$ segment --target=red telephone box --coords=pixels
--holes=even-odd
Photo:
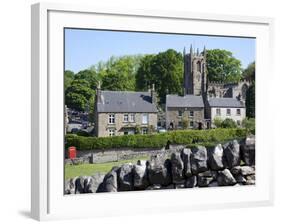
[[[76,149],[76,147],[72,146],[68,148],[68,157],[69,159],[73,159],[76,158],[76,152],[77,154]]]

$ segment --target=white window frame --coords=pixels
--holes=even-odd
[[[194,121],[190,121],[189,123],[189,127],[195,128],[194,127]],[[192,124],[192,125],[191,126],[191,124]]]
[[[239,108],[236,109],[236,114],[237,116],[241,116],[241,109]],[[239,110],[239,114],[238,112]]]
[[[128,123],[129,121],[129,114],[124,114],[123,117],[123,121],[124,123]],[[125,118],[126,118],[126,119],[125,120]]]
[[[129,122],[130,122],[134,123],[135,121],[135,114],[129,114]]]
[[[178,110],[178,116],[181,117],[183,116],[183,110]]]
[[[232,109],[228,108],[226,110],[226,116],[231,116],[231,110]],[[229,114],[228,112],[229,110]]]
[[[189,115],[190,117],[194,117],[194,111],[192,109],[190,112],[189,110]],[[192,113],[192,114],[191,115],[191,113]]]
[[[216,116],[221,116],[221,108],[216,108]]]
[[[109,129],[108,130],[109,136],[115,136],[115,129],[111,128]]]
[[[141,119],[142,124],[148,124],[149,122],[149,117],[148,113],[143,113],[142,116],[142,121]],[[146,121],[144,121],[144,119],[146,116]]]
[[[109,114],[108,117],[108,124],[115,124],[115,114]]]

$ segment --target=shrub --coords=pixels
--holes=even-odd
[[[245,129],[233,129],[220,129],[198,130],[183,130],[171,131],[164,133],[141,135],[129,135],[106,137],[87,137],[70,134],[66,135],[66,140],[65,145],[67,149],[70,146],[75,146],[79,150],[88,150],[103,149],[116,148],[114,149],[123,148],[157,148],[164,147],[168,140],[173,144],[183,144],[185,145],[211,143],[217,142],[221,142],[236,138],[241,138],[246,136],[247,130]]]
[[[247,131],[249,133],[255,134],[255,118],[245,118],[242,122],[242,127],[244,127]]]
[[[227,118],[221,123],[221,127],[224,128],[237,128],[237,124],[236,123],[233,119]]]
[[[223,120],[221,118],[217,117],[215,117],[213,121],[214,124],[217,128],[221,128]]]

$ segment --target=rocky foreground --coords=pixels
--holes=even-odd
[[[65,194],[95,193],[102,192],[117,192],[122,191],[145,190],[170,189],[202,187],[228,186],[255,185],[255,136],[252,135],[239,142],[236,140],[231,141],[223,145],[219,144],[213,148],[207,149],[203,146],[198,146],[194,148],[190,149],[183,146],[171,147],[167,150],[162,151],[156,155],[151,157],[150,161],[139,161],[135,164],[128,163],[118,167],[113,167],[111,171],[104,175],[100,174],[96,174],[92,176],[82,176],[70,179],[65,182]]]

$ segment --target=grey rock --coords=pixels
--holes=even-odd
[[[170,160],[165,158],[165,155],[161,154],[160,154],[151,158],[151,159],[147,164],[147,168],[149,183],[153,185],[158,184],[166,186],[172,183],[171,170],[171,162]]]
[[[101,186],[105,175],[103,174],[98,173],[96,174],[95,174],[89,178],[87,178],[84,182],[84,189],[85,193],[96,193]]]
[[[198,176],[198,186],[201,187],[205,187],[209,186],[210,183],[215,180],[216,176],[216,173],[211,171],[206,171],[202,173],[199,173]]]
[[[171,158],[171,166],[172,180],[174,184],[179,184],[184,183],[184,177],[183,173],[184,169],[184,165],[179,152],[175,152],[177,153],[172,153]]]
[[[133,170],[133,184],[134,188],[138,190],[142,190],[146,189],[149,184],[148,181],[148,179],[146,167],[146,161],[138,161],[136,165],[134,165]]]
[[[231,169],[232,174],[242,174],[243,176],[248,175],[255,174],[255,168],[250,166],[236,166]]]
[[[84,163],[84,161],[83,157],[79,157],[81,158],[77,158],[71,159],[73,165],[79,165]]]
[[[118,187],[117,184],[117,173],[119,168],[117,167],[113,167],[111,171],[105,175],[102,185],[102,187],[96,192],[117,192]]]
[[[233,175],[238,184],[246,184],[247,181],[242,174],[235,174]]]
[[[208,170],[207,163],[207,151],[205,147],[203,146],[198,146],[194,148],[193,147],[192,152],[190,157],[191,165],[191,170],[193,174],[197,174],[201,172],[207,171]]]
[[[152,185],[147,187],[146,190],[160,190],[161,189],[161,185],[159,184],[154,184]]]
[[[231,186],[236,184],[237,183],[235,179],[231,173],[228,169],[224,169],[223,171],[218,171],[217,177],[217,181],[219,186]]]
[[[229,142],[223,146],[224,148],[224,155],[226,163],[227,168],[232,168],[232,167],[240,165],[241,160],[240,157],[240,146],[237,141],[238,140],[234,140],[230,142]]]
[[[218,187],[219,185],[217,181],[215,181],[211,182],[208,186],[209,187]]]
[[[75,194],[75,184],[76,178],[72,178],[66,181],[65,182],[65,194]]]
[[[87,177],[85,176],[81,176],[77,178],[76,177],[75,184],[75,194],[78,194],[85,193],[84,190],[84,182]]]
[[[219,144],[213,148],[210,148],[208,151],[208,161],[209,165],[212,170],[220,170],[224,168],[223,159],[223,148],[221,144]]]
[[[185,185],[186,188],[193,188],[197,186],[197,176],[193,175],[195,176],[188,177],[186,180]]]
[[[246,165],[251,166],[255,165],[255,136],[253,135],[248,136],[248,137],[241,141],[240,146],[241,153],[242,159],[245,163]]]
[[[191,167],[190,154],[191,156],[191,149],[187,148],[184,148],[181,152],[181,157],[183,161],[184,165],[184,173],[185,177],[190,177],[192,176]]]
[[[175,184],[174,189],[180,189],[185,188],[185,183],[181,184]]]
[[[133,171],[133,165],[130,163],[126,164],[123,164],[118,171],[118,191],[128,191],[133,190],[133,174],[132,169]]]
[[[245,176],[246,180],[246,185],[255,185],[255,175],[254,174],[252,175]]]

